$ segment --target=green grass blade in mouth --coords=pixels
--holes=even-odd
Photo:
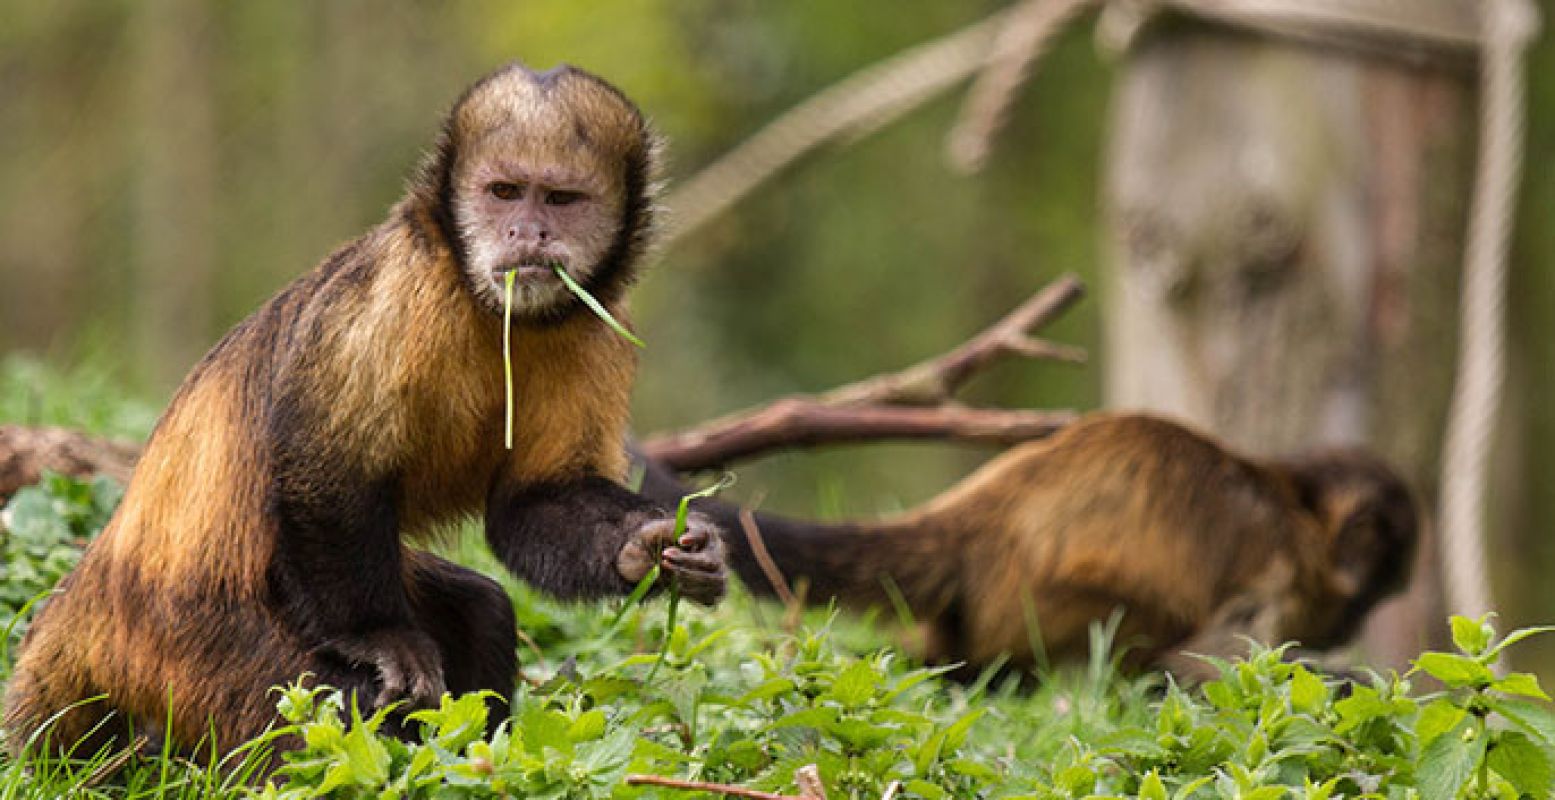
[[[514,405],[511,346],[511,317],[514,287],[517,273],[517,269],[509,269],[505,275],[505,288],[503,344],[504,371],[506,392],[505,397],[505,447],[510,451],[513,446],[513,427]]]
[[[554,264],[553,269],[565,285],[597,316],[606,323],[618,334],[640,348],[645,348],[645,343],[619,323],[603,306],[569,275],[560,264]]]

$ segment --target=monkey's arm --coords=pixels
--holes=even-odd
[[[687,597],[707,605],[719,600],[725,588],[724,548],[716,524],[696,512],[688,516],[687,529],[677,541],[674,537],[674,513],[595,473],[572,479],[524,484],[502,480],[493,490],[487,507],[486,530],[492,549],[515,575],[562,598],[589,598],[626,593],[654,566],[656,556],[666,575],[674,576]]]

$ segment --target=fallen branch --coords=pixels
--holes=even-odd
[[[9,498],[16,490],[39,481],[44,470],[52,471],[80,478],[102,474],[124,483],[128,481],[140,448],[135,444],[94,437],[64,428],[0,425],[0,504]]]
[[[1073,412],[981,409],[958,405],[950,399],[969,378],[1002,358],[1016,357],[1077,363],[1085,360],[1084,350],[1036,338],[1033,333],[1060,315],[1082,296],[1085,288],[1074,276],[1065,276],[1047,286],[989,328],[950,351],[902,370],[848,384],[820,395],[791,397],[677,432],[648,438],[641,444],[645,453],[678,471],[691,471],[719,466],[775,449],[888,439],[944,439],[1006,446],[1051,434],[1074,418]]]

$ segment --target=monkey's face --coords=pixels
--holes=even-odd
[[[490,308],[500,311],[504,303],[505,280],[510,272],[514,274],[513,305],[515,314],[542,314],[570,301],[570,293],[555,271],[564,269],[577,283],[588,285],[620,232],[621,194],[589,173],[570,170],[563,166],[493,160],[472,169],[459,206],[458,223],[466,245],[466,270],[479,299]]]
[[[616,277],[624,249],[616,246],[634,233],[625,229],[629,171],[646,160],[651,138],[639,114],[619,93],[598,79],[567,67],[540,74],[511,67],[478,84],[453,113],[451,132],[455,158],[451,174],[452,213],[464,255],[463,266],[478,301],[499,314],[502,310],[506,276],[514,274],[514,314],[533,317],[551,315],[575,301],[555,271],[561,269],[590,291]]]

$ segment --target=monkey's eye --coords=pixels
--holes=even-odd
[[[564,206],[572,204],[584,198],[583,192],[563,190],[554,190],[547,192],[544,202],[548,205],[557,206]]]
[[[489,192],[494,196],[502,200],[510,201],[519,199],[523,193],[523,186],[519,184],[507,182],[494,182],[488,186]]]

